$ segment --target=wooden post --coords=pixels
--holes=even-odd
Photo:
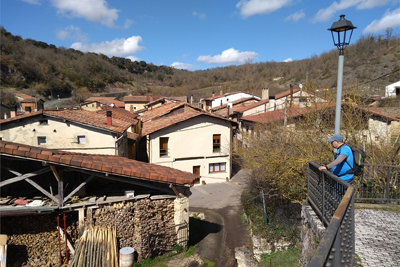
[[[84,221],[85,217],[85,209],[83,208],[79,208],[78,211],[78,229],[79,239],[83,234],[85,229],[85,225]]]
[[[6,267],[7,249],[7,235],[0,234],[0,267]]]

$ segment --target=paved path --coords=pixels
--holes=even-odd
[[[355,248],[356,253],[361,259],[361,265],[364,267],[380,266],[379,267],[400,267],[400,214],[398,213],[379,210],[365,209],[355,209],[355,235],[356,233]]]

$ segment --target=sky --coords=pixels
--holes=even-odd
[[[268,62],[286,62],[318,56],[335,48],[329,28],[343,15],[357,27],[353,33],[351,43],[356,43],[360,36],[375,35],[385,35],[387,28],[393,28],[393,36],[400,33],[400,0],[207,0],[47,0],[0,0],[0,25],[13,34],[61,47],[125,58],[192,71],[249,63]]]

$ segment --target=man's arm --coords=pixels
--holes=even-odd
[[[335,166],[341,163],[345,160],[346,160],[347,156],[344,154],[340,154],[334,161],[326,165],[326,167],[324,166],[320,166],[319,169],[320,171],[324,169],[331,169]]]

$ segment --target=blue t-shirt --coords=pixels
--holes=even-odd
[[[352,151],[350,147],[344,144],[337,150],[337,154],[335,160],[339,155],[343,154],[346,155],[346,159],[344,161],[337,165],[332,168],[333,174],[334,174],[343,180],[346,181],[352,180],[354,178],[354,174],[350,174],[342,175],[344,174],[349,170],[353,168],[354,161],[353,159],[353,155]]]

